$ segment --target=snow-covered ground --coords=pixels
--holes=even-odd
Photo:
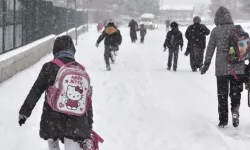
[[[248,150],[250,147],[250,110],[247,106],[247,93],[243,92],[240,121],[240,126],[237,130],[231,126],[231,121],[228,129],[217,129],[218,119],[217,108],[216,79],[214,75],[214,65],[212,65],[206,75],[202,76],[198,73],[192,73],[189,64],[189,58],[184,56],[184,52],[180,52],[179,57],[178,72],[170,72],[166,70],[166,65],[168,53],[163,51],[162,45],[165,39],[165,28],[153,31],[148,31],[144,45],[138,43],[132,44],[129,38],[129,30],[126,28],[121,29],[123,37],[123,41],[116,64],[112,65],[112,72],[105,71],[105,66],[103,58],[104,49],[102,45],[97,49],[94,45],[99,34],[94,29],[91,32],[84,34],[80,37],[76,55],[78,61],[85,65],[91,77],[94,88],[93,102],[94,112],[94,129],[105,139],[104,143],[100,145],[100,150],[150,150],[154,149],[161,150]],[[44,63],[52,59],[52,55],[48,55],[38,63],[7,81],[0,85],[0,93],[1,97],[0,102],[1,107],[0,112],[0,150],[47,150],[47,143],[39,137],[39,124],[44,98],[41,99],[34,110],[32,115],[23,127],[19,127],[17,122],[18,112],[24,100]],[[184,31],[186,28],[182,26],[181,30]]]

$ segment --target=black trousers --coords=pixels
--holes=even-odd
[[[145,36],[141,36],[141,38],[140,43],[144,43]]]
[[[113,46],[111,46],[105,45],[104,59],[106,64],[106,67],[110,67],[110,60],[108,59],[112,59],[112,55],[111,51],[116,51],[117,49],[117,47]]]
[[[204,52],[204,48],[193,48],[192,50],[191,48],[190,57],[190,63],[192,70],[195,70],[203,66]]]
[[[135,28],[134,30],[130,30],[130,33],[131,41],[134,42],[137,40],[137,34]]]
[[[235,80],[233,76],[217,76],[217,80],[218,104],[218,108],[219,118],[220,122],[227,123],[228,123],[228,95],[230,96],[231,100],[231,109],[232,111],[235,107],[240,106],[241,97],[241,93],[243,90],[243,79],[242,81],[243,75],[238,75],[239,79]]]
[[[169,49],[168,65],[168,68],[171,68],[172,66],[173,57],[174,59],[173,69],[177,69],[178,57],[179,49],[178,48],[176,49]]]

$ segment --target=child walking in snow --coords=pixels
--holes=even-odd
[[[167,34],[167,36],[163,46],[164,46],[164,51],[165,51],[167,47],[169,49],[168,66],[167,70],[171,70],[173,57],[174,57],[174,61],[173,68],[174,71],[178,71],[177,70],[178,57],[179,49],[180,47],[182,52],[183,44],[183,39],[182,34],[179,30],[178,25],[176,22],[172,22],[170,25],[170,26],[172,29]]]
[[[145,29],[144,24],[141,24],[140,28],[136,30],[141,32],[140,33],[141,38],[140,43],[144,43],[145,36],[147,32],[146,27]]]
[[[64,80],[60,81],[56,80],[60,76],[58,72],[62,73],[60,63],[63,68],[69,65],[71,69],[72,68],[81,67],[87,75],[84,68],[79,64],[75,60],[75,54],[76,50],[73,43],[71,37],[67,36],[61,36],[56,39],[54,44],[53,53],[55,59],[52,61],[44,64],[38,77],[30,91],[19,112],[19,125],[22,126],[31,115],[33,109],[43,93],[46,93],[40,125],[40,137],[48,141],[49,150],[60,150],[58,141],[61,140],[65,146],[65,150],[76,150],[80,149],[80,143],[84,142],[90,138],[90,134],[93,122],[92,103],[89,94],[88,94],[91,90],[90,85],[89,87],[90,82],[83,80],[80,75],[72,76],[68,76],[67,81],[65,76]],[[62,83],[62,88],[67,90],[55,97],[49,97],[55,93],[50,91],[51,87],[53,88],[55,81]],[[50,102],[56,99],[62,99],[59,106],[57,111],[50,103]],[[83,113],[78,116],[60,112],[60,111],[64,110],[65,112],[76,113]],[[58,87],[57,91],[61,89]],[[87,104],[83,104],[86,102]]]

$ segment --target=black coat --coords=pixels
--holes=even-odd
[[[98,44],[104,39],[105,39],[104,44],[107,46],[117,46],[121,44],[122,42],[122,37],[119,29],[118,29],[114,26],[107,26],[99,37],[97,41],[97,45]]]
[[[137,27],[138,29],[138,23],[134,20],[132,20],[130,21],[128,26],[130,27],[130,31],[136,31]]]
[[[145,27],[140,27],[142,28],[137,29],[137,31],[140,31],[140,36],[143,37],[146,35],[147,31]]]
[[[194,24],[190,26],[189,26],[185,34],[186,37],[188,41],[188,48],[193,49],[194,47],[198,48],[205,49],[206,45],[206,36],[210,34],[210,31],[205,25],[201,24]]]
[[[66,137],[75,141],[83,141],[84,139],[89,137],[90,133],[90,128],[92,127],[93,119],[92,104],[87,112],[88,116],[86,114],[80,117],[67,115],[67,114],[60,113],[55,111],[50,107],[45,98],[41,120],[40,125],[40,137],[46,140],[50,139],[50,138],[55,140],[58,139],[64,140],[62,139]],[[51,86],[52,86],[56,78],[57,73],[59,70],[58,66],[50,62],[44,64],[40,73],[19,112],[19,113],[24,115],[28,117],[31,115],[33,109],[43,93]],[[76,60],[68,58],[62,58],[61,61],[65,63],[71,62]]]
[[[132,20],[130,21],[128,26],[130,27],[130,36],[132,41],[138,40],[137,39],[137,35],[136,31],[138,27],[138,23],[134,20]]]
[[[179,49],[179,47],[183,47],[183,39],[182,34],[179,30],[178,28],[173,28],[172,30],[167,33],[167,36],[163,46],[164,46],[164,48],[168,47],[170,49]]]

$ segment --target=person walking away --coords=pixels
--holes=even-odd
[[[170,20],[169,19],[165,21],[166,29],[167,33],[169,30],[170,24]]]
[[[122,37],[119,29],[117,29],[113,20],[110,20],[108,23],[107,27],[105,27],[104,31],[102,33],[99,37],[96,43],[96,47],[99,47],[99,45],[101,42],[101,41],[105,39],[104,43],[105,47],[104,58],[106,65],[107,70],[109,71],[111,70],[110,63],[110,58],[113,63],[114,63],[115,60],[114,59],[112,56],[112,51],[117,51],[119,49],[119,45],[121,45],[122,41]]]
[[[201,74],[205,74],[209,67],[214,54],[216,48],[216,64],[215,73],[217,78],[218,106],[219,118],[219,122],[218,126],[222,128],[226,127],[228,123],[228,94],[231,99],[231,108],[233,124],[234,127],[238,127],[239,123],[239,111],[241,99],[241,93],[243,90],[243,83],[242,79],[245,73],[245,66],[244,62],[240,62],[236,64],[229,65],[229,60],[228,62],[229,55],[230,45],[232,34],[232,30],[235,30],[234,22],[233,22],[231,14],[227,8],[222,6],[216,11],[214,22],[216,26],[212,31],[210,37],[209,43],[206,51],[206,55],[204,65],[202,69]],[[237,74],[237,78],[233,76]]]
[[[128,25],[130,28],[130,35],[132,43],[135,43],[137,39],[137,35],[136,31],[138,27],[138,23],[133,19],[129,22],[129,25]]]
[[[141,24],[140,28],[136,30],[141,32],[140,33],[141,38],[140,43],[144,43],[145,36],[147,32],[146,28],[145,28],[144,24]]]
[[[90,138],[90,132],[92,127],[93,121],[93,116],[91,98],[89,95],[90,88],[90,82],[86,80],[83,85],[77,84],[83,81],[80,80],[86,78],[79,75],[79,78],[73,78],[74,76],[68,72],[67,77],[72,77],[71,81],[67,82],[69,80],[55,80],[62,76],[58,75],[59,71],[62,72],[61,65],[64,71],[69,71],[66,69],[76,68],[76,67],[81,69],[81,75],[85,72],[84,75],[88,76],[86,72],[80,64],[75,61],[75,54],[76,50],[74,46],[73,42],[70,36],[65,35],[56,38],[53,50],[54,60],[50,62],[44,64],[37,79],[32,87],[19,112],[19,117],[18,122],[21,127],[31,115],[33,109],[40,98],[45,91],[45,100],[43,106],[43,110],[41,118],[40,127],[40,137],[48,141],[49,150],[60,150],[58,140],[64,141],[65,150],[78,150],[80,147],[79,141],[81,143]],[[55,110],[55,105],[51,105],[51,102],[58,102],[61,100],[60,105]],[[56,93],[59,93],[62,92],[63,97],[56,97],[50,96]],[[84,107],[87,109],[80,113],[78,107]],[[55,82],[58,81],[57,83],[61,85],[60,88],[55,88]],[[88,104],[88,106],[83,103],[82,104],[78,104],[85,100]],[[79,116],[69,114],[78,113]],[[66,81],[63,83],[60,81]],[[71,69],[71,73],[73,72]]]
[[[99,33],[103,28],[104,26],[104,24],[100,21],[97,26],[97,29]]]
[[[178,25],[176,22],[172,22],[170,26],[171,27],[171,31],[168,32],[167,35],[166,39],[163,46],[164,46],[164,51],[165,51],[167,47],[169,49],[168,66],[167,70],[171,70],[173,57],[174,57],[174,61],[173,68],[174,71],[178,71],[177,70],[178,57],[179,49],[180,47],[182,52],[183,44],[183,39],[182,34],[179,30]]]
[[[196,72],[198,68],[200,72],[203,65],[204,53],[206,46],[206,36],[210,34],[210,30],[203,24],[201,24],[201,20],[200,17],[196,16],[193,20],[194,24],[189,26],[187,30],[186,31],[185,35],[188,41],[188,45],[185,54],[187,57],[190,53],[190,63],[192,71],[195,72]]]

